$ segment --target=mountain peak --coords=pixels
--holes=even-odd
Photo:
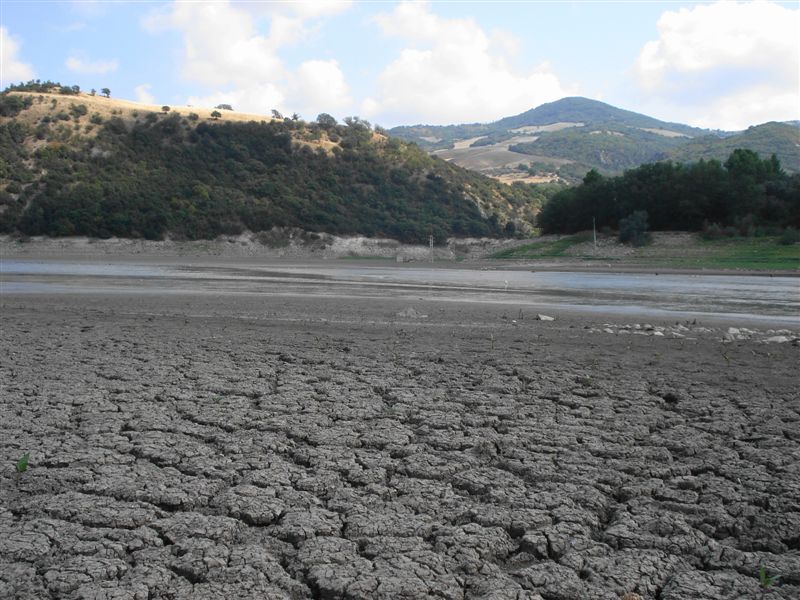
[[[644,129],[663,129],[690,136],[706,133],[705,131],[685,125],[663,121],[638,113],[618,108],[603,102],[583,97],[576,96],[563,98],[549,103],[544,104],[514,116],[504,118],[492,124],[500,128],[510,129],[527,126],[542,126],[560,122],[582,123],[586,125],[614,123]]]

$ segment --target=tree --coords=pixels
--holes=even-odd
[[[222,115],[219,111],[215,110],[213,111],[212,111],[210,115],[212,119],[218,119],[222,117]]]
[[[298,113],[294,112],[291,117],[291,120],[296,122],[297,121],[300,119],[300,115]]]
[[[647,233],[648,225],[648,215],[646,211],[634,211],[633,213],[619,221],[619,241],[623,243],[628,243],[634,246],[643,246],[648,242],[649,238]]]
[[[167,105],[163,105],[161,109],[163,111],[161,112],[167,113],[170,111],[170,107]]]
[[[371,125],[369,121],[362,119],[357,116],[349,116],[344,118],[344,121],[348,128],[366,130],[371,130]]]
[[[90,92],[91,97],[96,95],[96,91],[93,87]]]
[[[105,96],[106,98],[110,98],[110,94],[111,92],[109,88],[106,87],[101,89],[101,94]]]
[[[334,117],[327,113],[322,113],[317,116],[316,121],[319,126],[324,129],[332,129],[338,125],[337,121]]]
[[[220,104],[215,107],[216,109],[233,111],[233,109],[232,105],[228,104]]]
[[[272,118],[278,120],[283,120],[283,116],[278,110],[274,109],[273,108],[271,112],[272,114]]]

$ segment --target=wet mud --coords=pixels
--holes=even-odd
[[[4,295],[0,301],[0,598],[218,599],[618,599],[627,593],[658,600],[800,598],[800,400],[796,381],[800,354],[795,331],[731,330],[726,323],[605,321],[595,314],[558,314],[548,322],[513,306],[384,299],[126,294],[109,295]],[[29,451],[28,469],[19,473],[14,464]]]

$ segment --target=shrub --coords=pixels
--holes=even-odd
[[[648,225],[648,215],[646,211],[636,211],[619,221],[619,241],[623,243],[630,244],[634,246],[643,246],[649,242],[649,234],[647,233]]]
[[[72,104],[69,109],[71,114],[77,119],[82,116],[86,115],[88,112],[88,107],[84,104],[77,104],[79,105]]]
[[[710,241],[718,240],[720,239],[737,237],[739,234],[739,228],[732,226],[721,227],[718,223],[704,223],[703,230],[701,235],[703,239]]]
[[[800,231],[792,227],[787,227],[783,232],[778,239],[778,243],[782,245],[792,245],[800,243]]]

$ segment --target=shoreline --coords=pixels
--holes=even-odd
[[[324,237],[321,243],[312,242],[290,235],[286,245],[271,246],[260,243],[252,233],[211,240],[187,241],[166,240],[160,241],[113,238],[102,240],[83,237],[55,238],[35,237],[23,241],[7,235],[0,237],[0,261],[10,259],[36,261],[49,261],[55,258],[63,262],[111,262],[174,265],[178,264],[203,265],[291,264],[295,262],[329,264],[334,261],[342,264],[454,269],[465,268],[492,271],[571,272],[584,273],[729,276],[780,277],[800,277],[800,263],[797,269],[757,269],[710,267],[681,267],[665,265],[643,259],[616,258],[617,263],[596,259],[588,260],[582,256],[535,259],[496,259],[488,256],[498,250],[524,244],[530,240],[452,239],[446,246],[434,248],[434,260],[430,261],[430,249],[426,246],[401,244],[393,240],[357,236],[348,238]]]

